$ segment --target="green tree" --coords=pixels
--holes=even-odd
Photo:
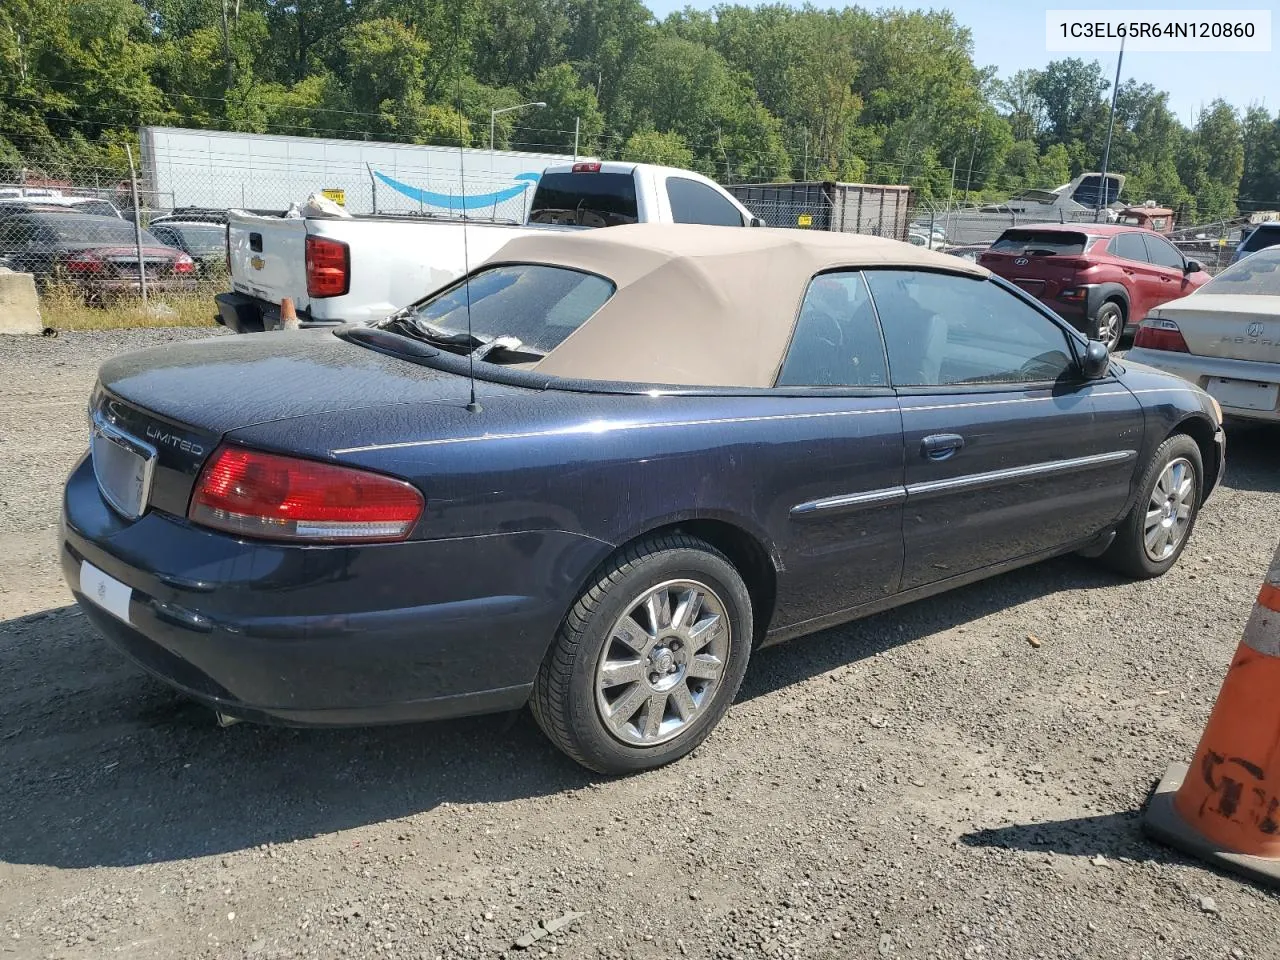
[[[691,167],[694,162],[694,155],[679,134],[671,132],[661,133],[651,128],[641,128],[630,135],[619,152],[621,159],[636,162],[643,162],[685,168]]]
[[[575,128],[578,135],[578,153],[597,153],[599,139],[604,130],[604,119],[598,107],[594,90],[582,86],[575,71],[568,63],[561,63],[541,70],[528,89],[530,99],[547,103],[547,107],[536,112],[536,128],[521,138],[526,147],[564,153],[572,152],[575,145]]]

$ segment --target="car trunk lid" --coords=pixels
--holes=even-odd
[[[1197,293],[1178,301],[1164,304],[1152,312],[1152,317],[1176,322],[1191,354],[1218,358],[1280,363],[1280,298],[1263,295]]]
[[[127,519],[140,485],[150,487],[143,503],[178,515],[184,514],[195,478],[204,462],[227,433],[270,422],[394,405],[453,404],[462,417],[468,397],[467,378],[351,343],[326,330],[306,330],[209,339],[159,347],[119,356],[103,364],[92,401],[94,465],[103,494]]]

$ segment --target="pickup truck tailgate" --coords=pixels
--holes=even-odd
[[[244,214],[233,214],[229,219],[228,237],[232,289],[277,305],[284,296],[292,298],[296,308],[301,311],[309,305],[305,269],[306,220],[298,218],[260,217]]]

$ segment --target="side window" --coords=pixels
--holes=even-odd
[[[1065,333],[1048,318],[991,280],[947,274],[900,270],[868,270],[865,275],[884,331],[892,380],[897,386],[932,386],[991,383],[1025,383],[1057,380],[1073,367],[1073,358]]]
[[[709,186],[696,181],[680,177],[669,177],[666,182],[668,197],[674,222],[732,226],[744,226],[743,217],[734,205]]]
[[[1126,259],[1142,262],[1148,262],[1147,251],[1141,234],[1136,232],[1117,234],[1109,243],[1109,252],[1114,255]]]
[[[860,272],[820,274],[811,280],[802,303],[790,346],[777,379],[777,386],[888,386],[889,382],[882,339],[864,280]]]
[[[1181,253],[1171,244],[1159,237],[1152,235],[1141,235],[1145,243],[1149,260],[1156,265],[1181,271],[1184,266],[1184,259]]]

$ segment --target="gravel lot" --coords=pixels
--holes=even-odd
[[[1280,430],[1232,430],[1226,485],[1208,506],[1182,562],[1159,582],[1128,584],[1079,560],[1053,561],[757,655],[733,711],[704,747],[674,767],[624,780],[596,780],[549,747],[526,715],[363,731],[295,731],[242,725],[218,730],[209,714],[141,675],[95,636],[72,606],[56,565],[54,541],[60,483],[85,443],[84,405],[98,362],[119,350],[202,334],[201,330],[71,334],[53,340],[0,338],[0,871],[0,957],[202,957],[564,957],[1280,958],[1280,900],[1143,840],[1135,813],[1168,760],[1189,759],[1280,532]],[[539,922],[574,911],[586,914],[521,954],[512,943]]]

